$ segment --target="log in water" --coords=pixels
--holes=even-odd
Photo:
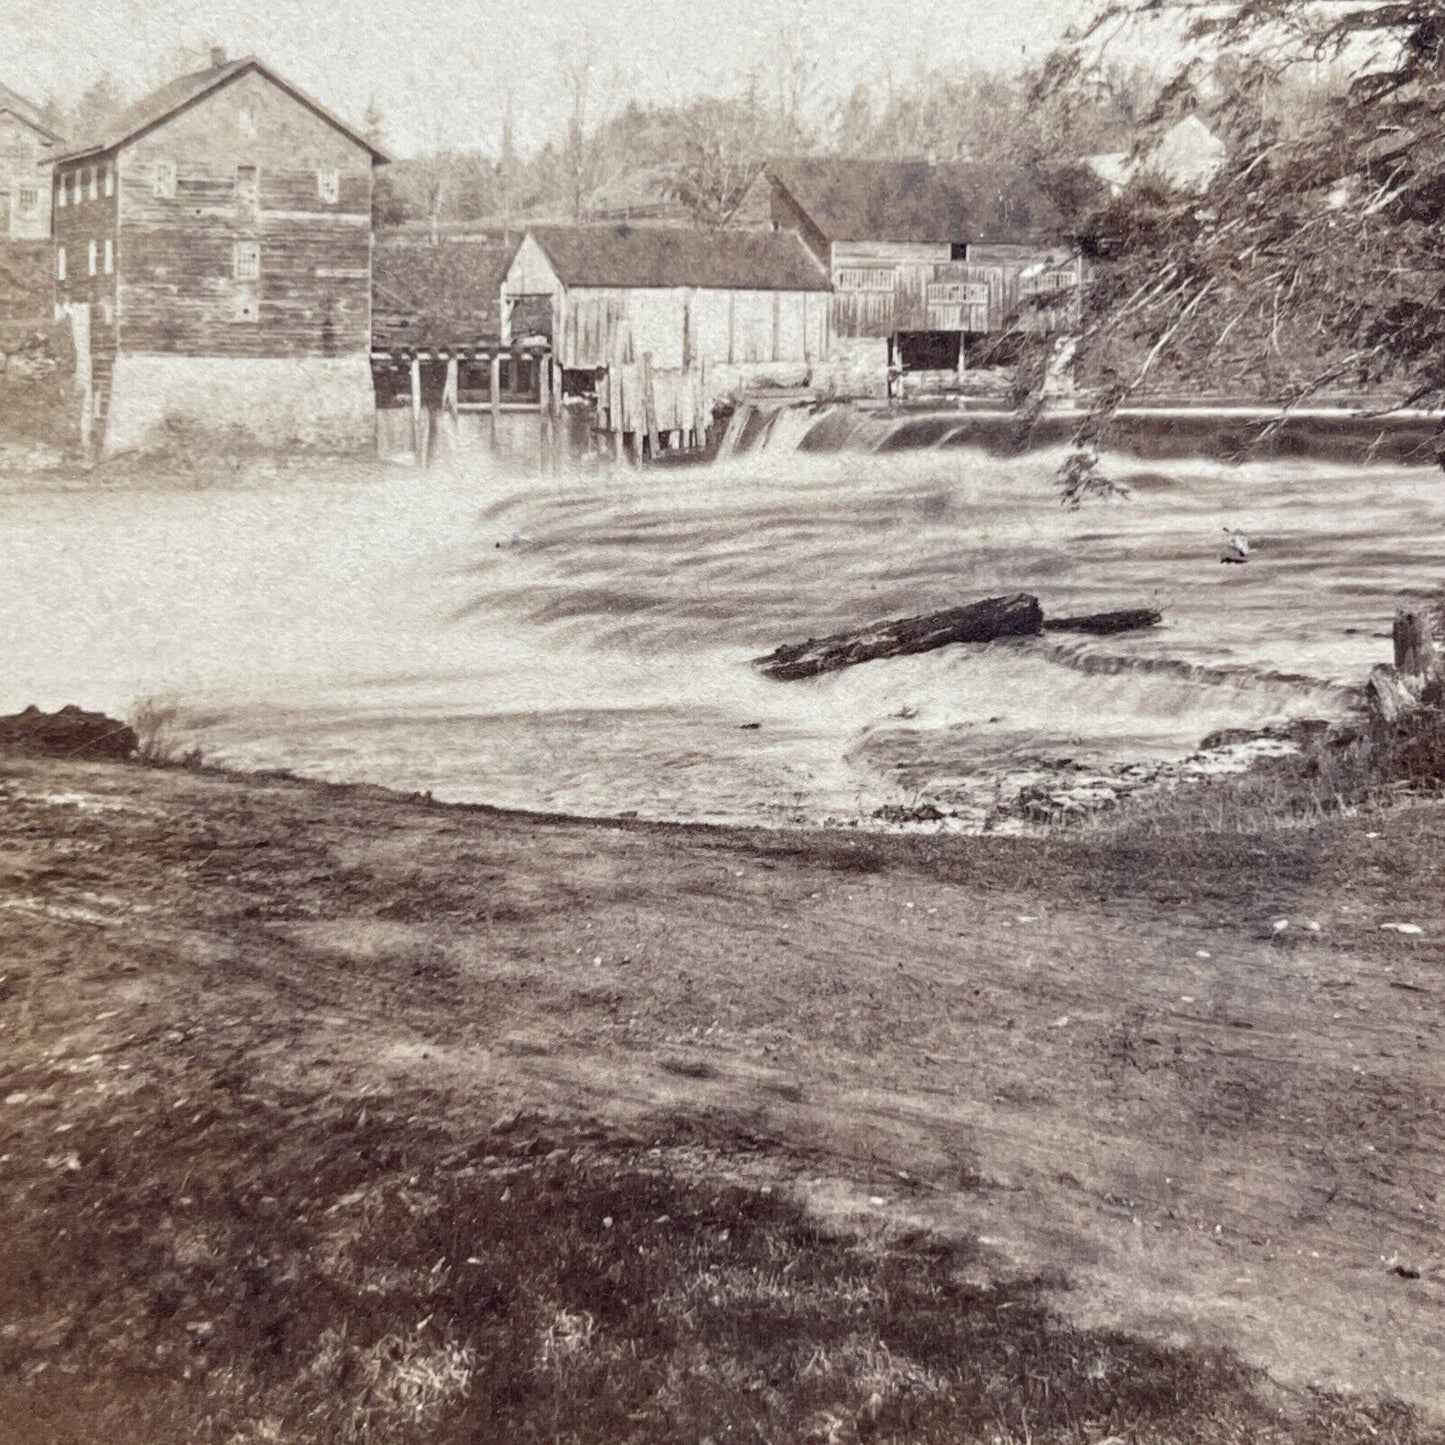
[[[920,616],[883,621],[853,631],[778,647],[774,652],[753,661],[764,674],[779,680],[796,680],[818,675],[870,660],[925,652],[959,642],[978,643],[1009,637],[1038,635],[1044,624],[1038,598],[1021,593],[970,604]]]
[[[1043,631],[1070,631],[1096,635],[1108,635],[1158,626],[1162,621],[1162,614],[1154,609],[1134,608],[1066,618],[1049,618],[1043,622]]]

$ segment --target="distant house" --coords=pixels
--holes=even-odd
[[[44,122],[38,107],[0,83],[0,219],[4,224],[4,235],[11,240],[46,240],[50,234],[50,188],[47,165],[62,138]]]
[[[53,168],[54,261],[58,308],[75,318],[83,365],[89,363],[96,417],[104,416],[106,449],[135,447],[171,419],[221,431],[238,427],[270,442],[347,448],[370,443],[374,408],[369,359],[371,320],[371,211],[373,168],[386,159],[369,141],[254,57],[230,61],[213,51],[211,67],[166,84],[121,114],[104,132],[60,153]]]
[[[36,106],[0,83],[0,350],[18,335],[30,334],[49,323],[53,316],[54,293],[49,245],[51,190],[47,164],[60,139],[46,123]]]
[[[650,166],[632,170],[601,185],[585,199],[583,220],[588,223],[688,223],[692,218],[687,205],[679,198],[676,168],[665,166]]]
[[[1183,194],[1200,194],[1208,188],[1227,159],[1227,145],[1196,115],[1191,113],[1167,129],[1139,153],[1108,153],[1089,157],[1085,164],[1116,197],[1137,180],[1147,180],[1168,191]]]
[[[1029,172],[976,164],[810,158],[770,160],[748,188],[730,220],[730,226],[795,230],[829,271],[834,291],[831,323],[838,352],[876,363],[880,349],[905,369],[950,369],[960,363],[964,340],[1014,328],[1056,325],[1060,308],[1046,304],[1054,296],[1074,294],[1079,274],[1066,218],[1043,179]]]

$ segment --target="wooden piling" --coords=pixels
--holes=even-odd
[[[410,380],[412,423],[412,447],[414,456],[420,463],[423,459],[423,445],[421,437],[421,421],[422,399],[420,361],[417,357],[412,359],[410,366]]]
[[[1393,626],[1394,664],[1397,670],[1403,675],[1427,677],[1433,675],[1438,665],[1438,658],[1430,621],[1426,613],[1416,608],[1402,606],[1396,609]]]
[[[660,448],[655,401],[652,356],[651,352],[644,352],[641,359],[641,376],[643,423],[646,435],[649,456],[654,459],[658,456]],[[641,440],[639,436],[639,452]]]

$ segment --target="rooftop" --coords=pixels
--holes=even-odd
[[[794,232],[707,230],[677,226],[602,225],[567,227],[533,227],[529,231],[565,285],[599,287],[814,291],[829,290],[829,278]]]
[[[39,107],[4,84],[0,82],[0,112],[8,112],[14,115],[30,128],[38,132],[49,141],[54,142],[61,140],[60,136],[45,123]]]
[[[499,298],[501,285],[516,246],[499,235],[437,242],[391,239],[379,242],[373,256],[374,311],[373,332],[379,344],[402,346],[455,346],[495,340],[500,336]]]
[[[1068,220],[1053,195],[1052,176],[1031,169],[971,163],[817,158],[784,158],[768,162],[764,173],[784,188],[828,241],[1024,244],[1057,238],[1068,229]]]
[[[258,72],[368,152],[378,161],[384,162],[389,158],[358,132],[253,55],[234,60],[219,60],[205,69],[180,76],[154,90],[117,114],[96,136],[80,139],[56,159],[67,160],[110,150],[134,140],[248,72]]]

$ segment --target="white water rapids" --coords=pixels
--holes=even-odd
[[[433,792],[441,798],[545,810],[703,820],[864,820],[885,803],[986,804],[1035,768],[1067,757],[1089,764],[1185,755],[1210,731],[1339,713],[1348,686],[1389,654],[1389,618],[1400,593],[1431,597],[1445,574],[1445,482],[1433,468],[1340,468],[1318,463],[1117,465],[1134,482],[1131,500],[1062,509],[1047,453],[999,461],[968,450],[810,455],[776,445],[707,467],[639,472],[583,467],[559,476],[480,456],[447,458],[430,470],[280,475],[199,489],[11,490],[0,495],[6,566],[0,590],[6,644],[0,711],[73,702],[126,715],[143,696],[179,703],[186,733],[212,761]],[[1154,604],[1167,626],[1118,638],[1024,641],[872,663],[805,683],[772,683],[747,664],[777,643],[1017,589],[1037,593],[1048,615]],[[1254,552],[1247,566],[1220,565],[1226,527],[1248,533]]]

